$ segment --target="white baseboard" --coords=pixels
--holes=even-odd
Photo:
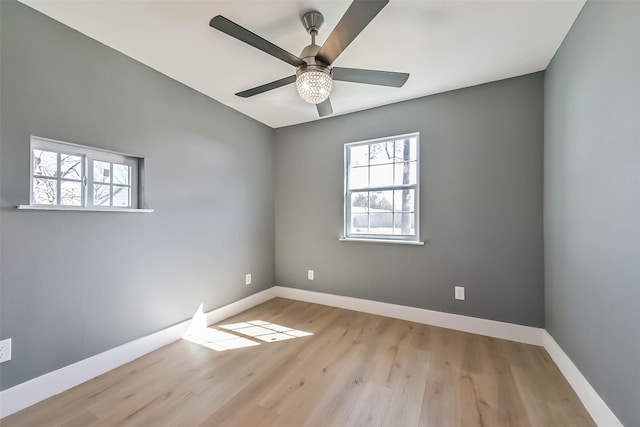
[[[271,299],[275,298],[277,296],[275,286],[251,295],[242,299],[206,313],[208,325],[219,322],[249,309]]]
[[[399,305],[369,300],[316,292],[306,290],[276,286],[276,295],[280,297],[315,303],[325,305],[389,317],[446,328],[530,344],[542,346],[544,329],[473,317]]]
[[[279,297],[314,303],[400,319],[530,344],[544,346],[597,424],[602,426],[624,427],[548,332],[544,329],[430,310],[350,297],[322,293],[293,288],[275,286],[207,313],[207,324],[216,323],[275,297]],[[117,347],[12,387],[0,393],[0,419],[47,398],[60,393],[106,372],[116,368],[181,338],[189,324],[189,319],[176,325]]]
[[[189,325],[190,319],[178,324],[111,349],[96,355],[27,381],[0,392],[0,419],[45,399],[53,396],[127,363],[181,338]],[[275,297],[275,291],[273,287],[206,313],[209,324],[218,322]]]
[[[585,407],[598,426],[617,427],[623,427],[623,425],[585,378],[568,356],[562,349],[551,335],[545,329],[544,334],[544,347],[574,390]]]

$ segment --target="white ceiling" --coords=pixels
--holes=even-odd
[[[292,53],[298,55],[310,40],[300,21],[301,14],[310,9],[319,10],[326,19],[316,43],[321,45],[350,4],[351,0],[290,0],[140,1],[20,0],[25,4],[123,53],[180,82],[272,127],[280,127],[318,119],[315,106],[306,103],[299,98],[293,84],[247,99],[236,97],[234,93],[295,74],[294,67],[211,28],[208,24],[213,16],[220,14]],[[401,89],[335,81],[331,99],[335,115],[342,114],[427,95],[539,71],[545,69],[583,6],[584,0],[559,1],[549,0],[527,1],[513,0],[491,1],[478,0],[472,1],[392,0],[335,62],[335,66],[407,72],[412,75]]]

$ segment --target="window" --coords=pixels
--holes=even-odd
[[[410,134],[367,141],[345,144],[345,239],[359,239],[403,241],[419,241],[419,133]]]
[[[40,206],[76,208],[116,209],[136,209],[138,205],[138,167],[142,159],[83,146],[40,138],[31,137],[31,189],[30,206]]]

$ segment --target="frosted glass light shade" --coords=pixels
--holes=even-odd
[[[326,100],[329,96],[332,89],[332,79],[330,72],[314,70],[303,70],[297,74],[296,85],[300,97],[305,101],[312,104],[319,104]]]

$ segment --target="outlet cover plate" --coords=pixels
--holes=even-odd
[[[465,300],[465,287],[455,286],[455,299],[458,300]]]
[[[251,285],[252,281],[252,275],[250,274],[246,274],[245,277],[245,285]]]
[[[0,363],[5,362],[11,360],[11,347],[12,339],[11,338],[0,341]]]
[[[309,280],[313,281],[314,279],[314,270],[308,270],[308,280]]]

